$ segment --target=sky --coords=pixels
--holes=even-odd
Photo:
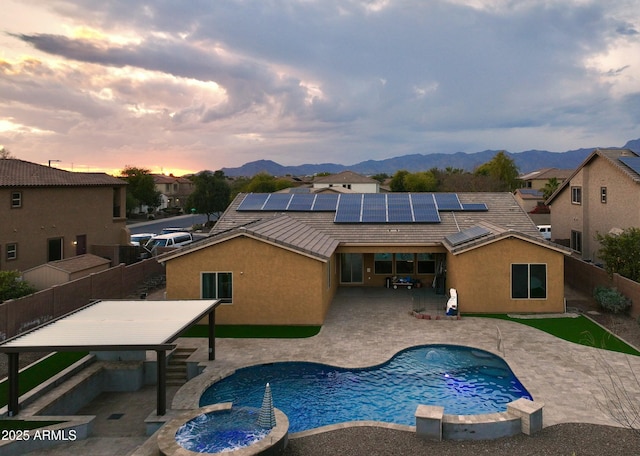
[[[410,154],[476,152],[490,149],[514,152],[537,149],[561,152],[586,147],[623,146],[628,140],[640,138],[640,0],[316,0],[46,0],[3,0],[0,21],[0,143],[17,158],[78,171],[117,171],[129,165],[174,174],[233,167],[264,158],[289,166],[310,163],[352,164]]]

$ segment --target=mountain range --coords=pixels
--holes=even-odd
[[[423,154],[411,154],[380,160],[369,160],[351,165],[345,165],[332,163],[312,164],[306,164],[295,166],[285,166],[270,160],[260,160],[249,162],[239,167],[222,169],[227,176],[234,177],[240,176],[251,177],[262,172],[275,176],[283,176],[287,175],[300,176],[313,175],[319,173],[329,173],[333,174],[348,170],[364,175],[373,175],[381,173],[392,175],[397,171],[403,169],[411,172],[426,171],[433,168],[444,169],[449,168],[456,168],[472,171],[478,166],[489,161],[494,157],[498,150],[487,150],[473,153],[458,152],[449,154],[445,153]],[[573,169],[579,166],[584,160],[596,147],[559,152],[553,152],[541,150],[529,150],[516,153],[506,152],[516,165],[521,173],[528,173],[538,169],[547,168]],[[640,154],[640,138],[627,142],[623,147]]]

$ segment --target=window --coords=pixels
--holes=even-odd
[[[511,295],[512,299],[546,299],[546,264],[512,264],[511,279]]]
[[[572,229],[571,233],[570,244],[570,248],[575,251],[581,253],[582,251],[582,233],[579,231],[573,231]]]
[[[22,193],[20,192],[12,192],[11,195],[11,207],[14,208],[18,208],[22,207]]]
[[[574,204],[581,204],[581,187],[571,187],[571,202]]]
[[[607,200],[607,187],[601,187],[600,189],[600,193],[601,203],[602,203],[606,204]]]
[[[374,274],[392,274],[393,270],[392,259],[392,253],[376,253],[374,256]]]
[[[232,303],[232,272],[203,272],[201,275],[201,295],[202,299],[219,299],[224,303]]]
[[[417,256],[418,274],[435,274],[435,255],[428,253],[418,253]]]
[[[6,249],[6,257],[7,261],[16,260],[17,258],[17,244],[13,243],[15,244],[7,244]]]
[[[396,274],[400,275],[401,274],[414,274],[414,255],[411,253],[395,253],[396,270]]]

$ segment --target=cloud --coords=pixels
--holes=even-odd
[[[636,0],[607,2],[577,1],[445,0],[426,2],[419,0],[390,1],[338,0],[189,2],[53,1],[45,3],[29,2],[24,6],[58,16],[67,31],[11,30],[7,38],[30,46],[38,55],[27,61],[11,61],[0,67],[0,114],[15,110],[18,124],[58,133],[61,149],[66,141],[85,146],[83,132],[92,132],[104,150],[187,150],[190,162],[201,169],[238,165],[240,160],[280,157],[286,165],[314,161],[319,153],[325,161],[350,162],[410,153],[473,151],[491,148],[519,149],[543,148],[558,150],[590,146],[580,142],[593,137],[612,138],[617,130],[619,145],[640,134],[630,101],[639,94],[640,39],[637,29],[640,19]]]

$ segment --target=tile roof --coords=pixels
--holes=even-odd
[[[529,180],[546,180],[554,178],[561,180],[568,178],[575,170],[573,169],[546,168],[543,168],[520,176],[519,179],[526,181]]]
[[[0,159],[0,187],[52,187],[101,186],[120,186],[127,185],[125,181],[109,175],[105,173],[90,173],[72,172],[21,160],[15,159]]]
[[[539,231],[528,215],[519,205],[512,193],[486,193],[458,193],[459,201],[464,204],[475,203],[485,203],[489,211],[481,212],[462,212],[440,211],[441,222],[429,224],[410,223],[354,224],[334,224],[335,212],[286,212],[287,216],[300,222],[308,227],[321,232],[343,244],[350,245],[441,245],[444,237],[483,222],[487,222],[509,229],[540,237]],[[211,231],[210,235],[216,235],[245,226],[258,220],[265,220],[281,216],[283,212],[268,212],[236,211],[245,194],[239,194],[225,211]]]
[[[593,151],[583,162],[559,187],[547,200],[545,204],[550,204],[553,200],[567,188],[570,186],[571,180],[581,170],[597,157],[600,157],[607,161],[629,178],[636,184],[640,184],[640,174],[623,163],[619,158],[626,157],[638,157],[638,154],[629,149],[613,148],[598,148]]]

